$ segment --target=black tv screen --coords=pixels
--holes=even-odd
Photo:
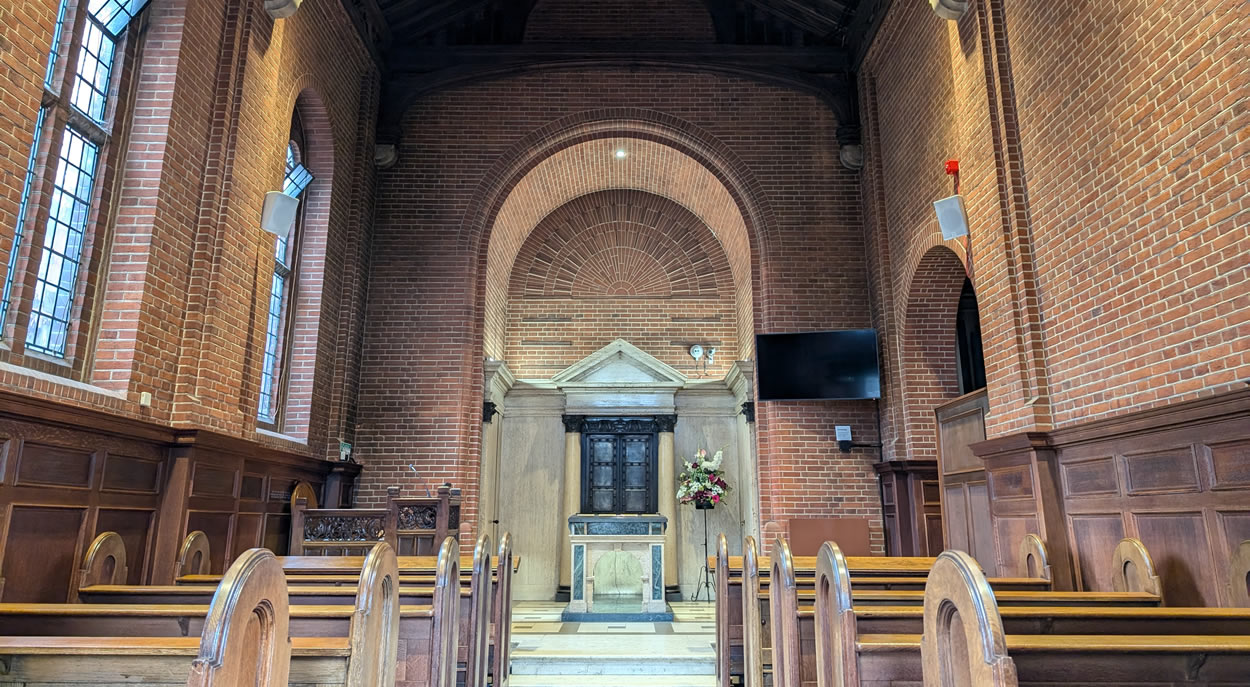
[[[756,336],[756,358],[759,400],[763,401],[880,399],[880,385],[876,331],[871,329],[801,333],[765,334]]]

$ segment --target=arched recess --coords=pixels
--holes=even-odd
[[[697,331],[731,355],[720,356],[703,371],[716,379],[727,373],[739,349],[734,287],[730,264],[722,245],[705,224],[688,209],[668,199],[644,191],[618,189],[587,194],[566,203],[544,217],[527,238],[515,260],[510,281],[504,358],[517,378],[542,379],[577,362],[620,337],[679,369],[693,367],[685,345],[673,345],[690,337],[691,317],[704,318]]]
[[[936,245],[927,250],[918,261],[906,293],[902,365],[903,373],[903,403],[907,433],[907,458],[937,459],[938,441],[934,408],[961,395],[959,379],[957,336],[957,324],[961,294],[968,277],[964,264],[955,252],[943,245]]]
[[[526,236],[544,216],[573,198],[602,190],[627,189],[646,191],[665,197],[689,209],[717,235],[729,257],[734,281],[740,330],[740,358],[750,357],[754,330],[767,327],[767,312],[757,305],[768,301],[762,287],[767,268],[769,228],[773,218],[757,183],[743,163],[718,140],[693,125],[670,116],[646,110],[617,110],[586,112],[560,120],[518,142],[493,173],[487,175],[477,196],[484,201],[470,209],[462,226],[461,240],[478,260],[475,300],[483,350],[488,357],[501,357],[506,316],[507,290],[512,264]],[[626,152],[624,159],[616,156],[618,149]]]
[[[290,356],[287,367],[286,400],[281,428],[284,434],[304,439],[308,439],[316,379],[317,356],[324,283],[326,248],[331,218],[331,204],[334,186],[334,134],[328,111],[320,94],[311,86],[301,85],[294,100],[291,112],[299,117],[305,143],[303,164],[312,172],[314,179],[301,198],[301,223],[296,274],[297,281],[289,331],[291,337]]]

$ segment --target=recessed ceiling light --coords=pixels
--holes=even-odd
[[[617,149],[615,152],[615,157],[619,159],[623,159],[627,156],[627,152],[623,149]]]

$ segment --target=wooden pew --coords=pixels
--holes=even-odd
[[[175,577],[186,575],[205,574],[211,569],[210,542],[206,534],[202,531],[197,530],[188,534],[180,549]]]
[[[388,487],[386,507],[363,509],[354,508],[325,509],[309,508],[307,499],[296,499],[292,507],[292,523],[289,546],[290,555],[350,555],[365,550],[377,541],[385,541],[391,544],[400,555],[428,555],[434,553],[436,546],[448,536],[457,536],[460,504],[459,491],[443,484],[437,491],[437,496],[423,497],[400,497],[398,487]]]
[[[826,543],[818,557],[818,600],[810,635],[793,622],[773,624],[774,642],[797,651],[801,659],[773,667],[776,687],[807,685],[850,687],[863,683],[888,684],[894,680],[919,679],[919,634],[930,632],[929,617],[933,611],[934,582],[930,582],[921,614],[914,609],[897,609],[883,620],[889,627],[881,627],[873,609],[854,608],[849,572],[845,560],[835,543]],[[1023,651],[1062,650],[1075,656],[1087,645],[1095,653],[1111,647],[1120,647],[1114,651],[1136,652],[1142,647],[1163,647],[1180,627],[1186,635],[1213,631],[1226,635],[1244,635],[1250,631],[1250,613],[1230,609],[1110,608],[1011,608],[999,605],[974,560],[960,553],[982,581],[986,597],[995,605],[997,620]],[[1214,646],[1250,647],[1246,637],[1208,636],[1202,638]],[[1189,638],[1178,642],[1164,653],[1192,655],[1201,642]],[[1105,671],[1088,676],[1091,683],[1119,679]],[[1063,636],[1068,629],[1077,631],[1073,640],[1051,639],[1046,635]],[[1107,638],[1128,630],[1136,639]],[[788,612],[783,603],[776,608],[777,618],[786,617]],[[966,676],[954,684],[969,685]],[[1047,621],[1057,617],[1061,622],[1052,625]],[[789,654],[773,653],[785,661]],[[1013,625],[1027,633],[1012,632]],[[1045,634],[1027,631],[1045,629]],[[1143,636],[1149,630],[1155,637]],[[938,569],[929,578],[935,580]]]
[[[731,677],[750,669],[745,663],[743,622],[744,610],[747,606],[743,592],[743,571],[747,557],[754,557],[753,576],[758,579],[761,598],[767,598],[769,572],[759,566],[771,564],[767,557],[759,557],[751,537],[742,557],[729,557],[726,537],[722,534],[717,537],[717,555],[708,562],[715,569],[716,596],[717,684],[721,687],[730,687]],[[910,597],[893,599],[888,595],[875,598],[866,593],[860,593],[860,603],[920,603],[928,568],[935,559],[925,557],[907,558],[856,557],[850,559],[854,571],[856,588],[862,590],[912,590]],[[799,597],[808,605],[814,602],[816,557],[797,557],[794,565]],[[1000,578],[993,581],[997,589],[1026,591],[1050,589],[1049,580],[1040,578]],[[1036,555],[1045,560],[1044,546],[1038,539],[1036,545],[1029,548],[1027,552],[1035,558],[1032,564],[1036,566]],[[762,634],[759,644],[767,650],[769,637]],[[1028,569],[1029,561],[1022,559],[1022,568]]]
[[[1021,682],[1044,682],[1061,684],[1136,683],[1245,684],[1250,677],[1250,637],[1098,635],[1009,635],[1004,632],[996,601],[975,561],[962,552],[948,551],[939,556],[926,591],[924,631],[920,649],[925,685],[981,687],[1013,687]],[[899,656],[899,648],[912,646],[915,636],[859,636],[857,653],[862,659],[873,645],[893,648],[883,674],[896,673],[911,655]],[[866,669],[861,659],[859,677],[865,682],[880,674]]]
[[[429,628],[430,613],[420,609],[439,608],[443,597],[455,597],[457,609],[454,626],[459,636],[458,649],[453,649],[453,676],[458,663],[467,667],[489,661],[492,604],[490,542],[479,543],[472,575],[466,584],[453,583],[445,588],[439,582],[432,586],[413,587],[395,583],[395,589],[402,606],[400,640],[407,649],[403,674],[412,677],[401,680],[400,685],[427,685],[426,657],[430,654],[429,638],[439,636]],[[137,585],[98,584],[81,587],[78,592],[79,599],[92,604],[122,605],[127,604],[189,606],[203,605],[217,587],[209,585]],[[295,617],[313,616],[330,623],[333,611],[323,608],[305,611],[305,607],[337,606],[358,604],[359,588],[338,585],[288,584],[288,598]],[[505,567],[503,573],[508,582],[504,590],[509,596],[502,610],[506,612],[504,623],[510,623],[510,591],[511,567]],[[351,579],[364,580],[359,572],[369,559],[354,557],[351,561],[358,573]],[[478,667],[473,678],[483,685],[489,669]],[[458,544],[453,547],[456,552],[455,576],[448,580],[460,580]],[[444,552],[439,557],[438,579],[445,577]],[[300,565],[297,557],[278,558],[284,565]],[[489,643],[470,659],[469,652],[481,642]],[[84,567],[99,565],[101,560],[84,562]],[[124,550],[111,549],[124,560]],[[455,543],[455,538],[448,537],[443,544]],[[287,574],[285,578],[288,582],[299,577]],[[511,559],[510,536],[508,537],[508,554]],[[509,654],[506,650],[501,656],[505,660]]]
[[[209,607],[201,637],[0,637],[0,655],[5,656],[5,670],[0,671],[0,684],[89,686],[138,682],[149,685],[203,687],[234,687],[245,684],[269,687],[292,685],[346,684],[351,650],[347,638],[290,641],[284,578],[270,551],[252,548],[235,561]]]

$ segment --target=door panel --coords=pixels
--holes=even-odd
[[[620,514],[627,513],[656,513],[656,436],[652,434],[589,434],[584,437],[585,475],[583,486],[583,511],[590,513]]]

